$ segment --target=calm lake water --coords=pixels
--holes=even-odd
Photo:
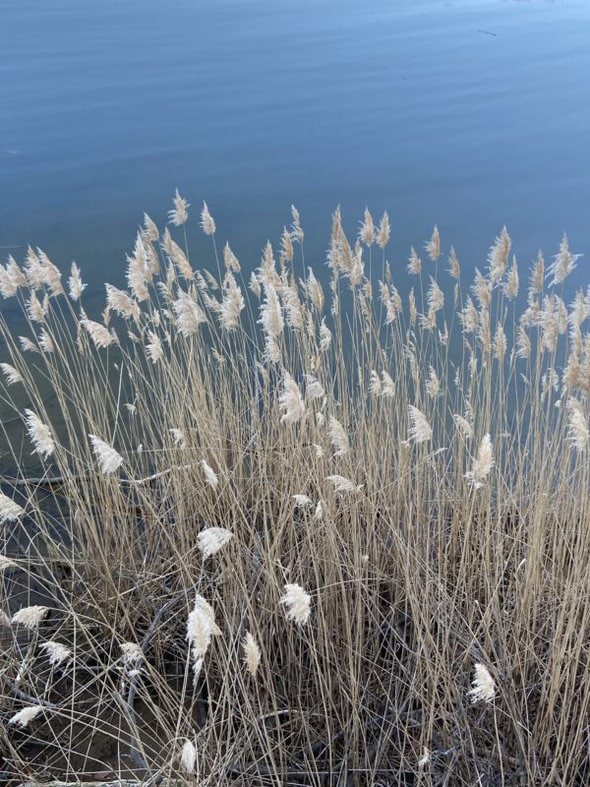
[[[64,269],[76,258],[102,300],[102,281],[123,282],[124,259],[145,210],[162,226],[176,185],[196,207],[206,198],[218,225],[220,242],[229,239],[245,268],[256,266],[265,238],[277,239],[295,202],[307,233],[306,256],[316,265],[323,263],[332,209],[339,203],[352,233],[366,204],[376,215],[387,208],[393,224],[392,264],[405,259],[410,244],[421,244],[438,222],[445,250],[453,243],[464,266],[484,264],[486,250],[504,221],[508,224],[520,261],[527,265],[540,245],[548,256],[556,251],[562,231],[567,230],[573,250],[590,255],[590,3],[586,0],[448,0],[373,0],[172,0],[100,0],[2,0],[0,63],[0,254],[22,258],[28,242],[41,246]],[[207,264],[210,249],[193,226],[195,263]],[[582,260],[575,284],[585,284],[588,277]]]

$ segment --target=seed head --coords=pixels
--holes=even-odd
[[[169,211],[169,219],[172,224],[176,226],[182,226],[188,219],[188,209],[190,206],[188,202],[180,195],[178,189],[176,189],[174,199],[173,197],[174,208]]]
[[[197,537],[198,545],[204,560],[214,555],[233,538],[233,533],[226,529],[219,527],[210,527],[201,531]]]
[[[432,429],[425,416],[419,409],[412,405],[408,405],[408,412],[410,421],[409,440],[418,443],[428,442],[432,437]]]
[[[299,625],[303,625],[308,622],[311,610],[311,598],[299,584],[286,584],[284,588],[285,594],[280,598],[280,603],[286,607],[287,613],[287,617]]]
[[[27,727],[31,721],[32,721],[43,711],[43,707],[39,705],[34,705],[28,706],[15,713],[8,721],[8,724],[13,725],[18,725],[23,729]]]
[[[47,459],[55,451],[55,443],[49,426],[43,423],[37,415],[29,409],[25,409],[27,429],[30,438],[34,446],[34,453],[38,453],[43,459]]]
[[[279,405],[285,412],[280,421],[288,423],[294,423],[300,420],[305,414],[305,405],[298,385],[286,370],[284,376],[283,391],[279,398]]]
[[[472,703],[483,701],[487,703],[493,701],[496,695],[496,685],[491,675],[485,666],[480,663],[476,663],[474,668],[475,672],[474,678],[472,684],[473,688],[468,693]]]
[[[253,635],[249,632],[247,632],[243,642],[244,660],[247,670],[253,677],[255,676],[261,661],[261,654],[260,649]]]
[[[190,774],[194,774],[197,757],[197,751],[193,742],[187,739],[183,745],[180,756],[180,760],[181,766],[186,773]]]
[[[72,655],[72,651],[64,645],[58,642],[52,640],[48,640],[40,645],[40,649],[45,650],[49,658],[49,662],[51,666],[57,666],[69,660]]]
[[[49,612],[49,608],[41,605],[32,605],[34,606],[24,607],[19,610],[12,616],[11,623],[16,624],[20,624],[29,630],[33,630],[38,627],[41,622]]]
[[[325,478],[329,481],[333,484],[335,493],[359,492],[362,488],[364,484],[356,485],[349,479],[340,475],[331,475]]]
[[[0,524],[11,521],[16,521],[24,514],[24,510],[20,505],[16,503],[9,497],[3,493],[0,492]]]
[[[200,224],[201,228],[206,235],[213,235],[216,230],[216,226],[213,218],[210,213],[206,202],[203,202],[203,207],[201,213],[201,219]]]
[[[101,471],[105,475],[113,474],[120,466],[123,462],[123,457],[110,445],[94,435],[88,435],[91,441],[92,447]]]
[[[473,464],[472,470],[468,471],[465,475],[474,489],[478,489],[482,487],[485,479],[489,474],[494,464],[493,451],[493,446],[489,432],[483,438],[479,448],[477,457]]]
[[[213,488],[217,487],[219,480],[218,476],[213,469],[205,460],[201,460],[201,463],[207,484]]]

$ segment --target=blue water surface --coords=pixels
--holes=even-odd
[[[170,0],[0,0],[0,242],[2,259],[10,252],[22,260],[27,243],[41,246],[64,269],[76,258],[97,297],[105,280],[122,283],[126,258],[144,210],[162,225],[177,185],[197,209],[205,198],[217,222],[221,243],[228,239],[246,269],[256,266],[265,238],[277,239],[294,202],[302,213],[308,260],[323,264],[332,209],[339,203],[352,234],[366,204],[377,215],[387,208],[392,219],[393,243],[388,255],[394,267],[405,260],[410,245],[424,242],[437,222],[445,251],[453,243],[465,268],[484,265],[486,250],[503,223],[508,223],[519,259],[526,265],[541,246],[548,256],[556,252],[562,232],[567,230],[573,250],[587,253],[576,271],[575,283],[586,284],[590,250],[590,3],[585,0],[452,0],[373,0]],[[188,234],[195,264],[210,262],[210,247],[198,233],[195,210]]]

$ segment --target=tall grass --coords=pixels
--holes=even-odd
[[[127,262],[127,291],[107,285],[105,312],[87,315],[81,273],[74,265],[67,283],[43,252],[30,249],[22,267],[11,259],[0,273],[1,294],[15,299],[27,324],[21,340],[2,317],[6,356],[2,401],[19,428],[3,427],[5,457],[22,470],[4,481],[0,508],[5,540],[1,691],[5,769],[20,776],[85,778],[97,772],[175,777],[197,784],[414,785],[584,785],[590,782],[590,547],[588,394],[590,390],[590,339],[583,326],[590,315],[590,297],[579,291],[570,307],[563,301],[563,281],[577,263],[564,238],[548,270],[540,254],[522,295],[508,232],[503,228],[471,285],[464,283],[454,249],[443,253],[438,229],[420,253],[412,249],[406,275],[386,263],[390,230],[386,214],[377,225],[366,210],[356,241],[347,240],[338,210],[333,217],[326,276],[311,270],[304,257],[304,233],[296,210],[276,252],[267,243],[258,270],[245,278],[231,249],[217,245],[215,223],[205,204],[200,227],[212,239],[210,270],[193,270],[187,245],[188,204],[177,192],[169,230],[162,235],[148,216]]]

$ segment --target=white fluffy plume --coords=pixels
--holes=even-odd
[[[283,391],[279,398],[279,405],[284,411],[281,421],[288,423],[294,423],[300,420],[305,413],[305,407],[302,395],[298,385],[289,373],[285,370],[284,374]]]
[[[307,592],[298,584],[286,584],[284,588],[285,592],[279,602],[286,607],[287,613],[287,617],[299,625],[307,623],[311,610],[311,598]]]
[[[197,537],[197,541],[204,560],[211,556],[215,555],[219,551],[233,538],[233,533],[225,528],[217,527],[210,527],[201,531]]]
[[[38,453],[43,459],[47,459],[55,450],[55,444],[50,427],[41,421],[41,419],[31,410],[25,408],[27,430],[30,438],[34,446],[34,453]]]
[[[120,466],[123,462],[123,457],[111,446],[96,436],[90,434],[89,436],[95,456],[96,456],[101,472],[106,475],[114,473]]]

